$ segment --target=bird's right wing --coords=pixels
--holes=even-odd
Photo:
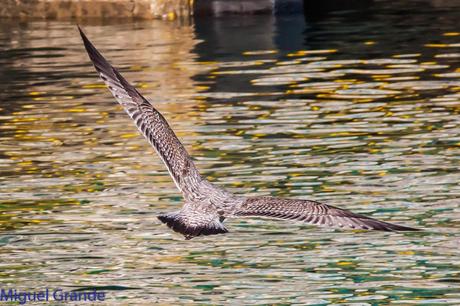
[[[112,66],[107,61],[92,44],[79,27],[80,34],[87,52],[91,60],[103,81],[115,98],[133,120],[139,130],[155,149],[167,167],[176,185],[183,192],[195,184],[192,183],[201,181],[202,179],[191,158],[162,115],[139,93],[135,87],[128,83],[120,73]],[[187,178],[188,182],[184,182]]]
[[[236,212],[234,212],[234,216],[254,216],[274,218],[289,220],[297,220],[316,225],[339,228],[390,231],[416,231],[417,229],[377,220],[363,215],[353,213],[349,211],[325,204],[313,201],[294,199],[287,199],[271,197],[251,197],[246,200]]]

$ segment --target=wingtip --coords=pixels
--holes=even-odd
[[[389,231],[398,232],[403,232],[418,231],[422,231],[421,229],[405,226],[387,222],[382,222],[384,226],[385,230]]]
[[[102,55],[95,47],[85,34],[79,25],[77,24],[78,29],[83,42],[83,44],[88,55],[93,64],[96,68],[98,71],[103,70],[107,73],[111,73],[110,70],[113,69],[107,61]]]
[[[83,31],[81,27],[77,24],[77,27],[80,35],[86,48],[88,49],[89,46],[91,46],[91,44],[89,40]]]
[[[418,231],[418,232],[422,231],[422,229],[409,227],[403,226],[399,226],[398,224],[398,227],[393,230],[396,231],[403,231],[407,232],[411,231],[415,232]]]
[[[86,37],[82,29],[79,24],[77,24],[77,28],[80,34],[80,35],[82,38],[86,38]]]

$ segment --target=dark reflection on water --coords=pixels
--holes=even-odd
[[[336,12],[321,20],[305,22],[302,17],[276,19],[269,16],[212,19],[191,24],[148,22],[83,25],[91,39],[163,112],[210,180],[239,192],[256,195],[270,194],[319,200],[387,220],[425,228],[423,233],[396,234],[336,231],[274,221],[238,220],[229,222],[232,234],[184,241],[161,225],[155,217],[159,212],[176,209],[182,201],[162,164],[99,82],[84,53],[74,25],[60,22],[1,23],[0,39],[0,276],[1,286],[29,289],[63,287],[68,289],[99,288],[109,291],[110,300],[128,304],[152,303],[259,304],[273,303],[370,305],[385,304],[459,304],[459,226],[460,76],[460,30],[457,25],[460,12],[446,5],[428,6],[415,1],[400,7],[379,1],[363,15],[352,12]]]

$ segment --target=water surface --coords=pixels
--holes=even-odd
[[[163,165],[97,77],[86,56],[74,24],[63,22],[0,22],[0,286],[36,290],[47,288],[83,289],[97,287],[108,291],[109,303],[142,304],[206,304],[411,305],[460,305],[459,219],[460,171],[460,45],[459,10],[445,5],[434,7],[416,0],[401,8],[381,1],[365,12],[337,12],[323,19],[305,22],[303,17],[252,16],[203,20],[194,23],[134,22],[83,23],[83,27],[96,46],[144,93],[169,121],[207,178],[240,194],[281,196],[317,200],[392,222],[423,228],[422,233],[389,233],[333,230],[283,222],[252,219],[228,221],[231,234],[197,238],[186,242],[155,219],[160,212],[176,210],[183,202]]]

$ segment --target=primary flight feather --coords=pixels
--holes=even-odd
[[[391,231],[413,231],[417,229],[381,221],[336,207],[314,201],[295,199],[287,199],[272,197],[248,197],[235,195],[211,183],[201,176],[192,159],[171,128],[164,117],[112,66],[108,62],[93,45],[79,27],[79,31],[90,59],[104,82],[117,101],[125,110],[134,122],[138,129],[154,148],[166,166],[177,187],[183,195],[185,202],[180,210],[159,215],[159,219],[173,230],[182,234],[187,239],[202,235],[210,235],[228,232],[223,223],[226,218],[249,217],[265,217],[300,221],[316,225],[340,228]]]

